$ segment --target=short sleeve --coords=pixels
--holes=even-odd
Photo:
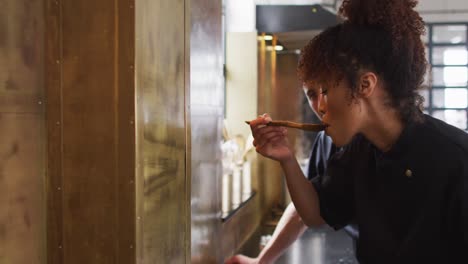
[[[330,136],[329,138],[322,130],[317,136],[313,144],[307,171],[307,177],[309,181],[317,177],[321,177],[326,173],[327,167],[327,163],[330,156],[336,152],[336,147],[332,143]]]
[[[321,147],[321,136],[322,135],[318,134],[313,144],[308,166],[307,173],[307,177],[309,181],[316,177],[318,174],[317,163],[318,165],[317,161],[321,159],[319,150]]]
[[[354,217],[354,191],[352,169],[348,164],[352,164],[350,159],[352,156],[352,147],[348,147],[336,153],[329,159],[327,173],[322,177],[318,177],[312,180],[312,182],[317,192],[319,199],[321,216],[327,224],[336,229],[340,229],[350,223]]]

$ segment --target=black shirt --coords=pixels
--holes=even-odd
[[[307,171],[307,178],[312,181],[314,185],[321,185],[326,174],[328,162],[328,159],[337,152],[341,150],[341,148],[337,148],[332,142],[332,139],[328,136],[322,131],[317,134],[313,145]],[[344,227],[347,234],[351,236],[351,237],[355,242],[358,237],[359,233],[356,223],[350,223]]]
[[[329,161],[327,172],[319,184],[313,181],[319,196],[321,215],[328,224],[336,229],[341,228],[352,221],[356,221],[359,229],[359,238],[357,244],[357,258],[362,263],[456,263],[456,258],[465,261],[468,250],[468,134],[441,121],[424,115],[424,122],[415,124],[408,124],[395,144],[390,151],[382,153],[365,138],[358,134],[345,149],[334,154]]]

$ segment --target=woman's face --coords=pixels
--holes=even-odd
[[[309,105],[316,116],[321,120],[322,118],[319,112],[318,111],[318,106],[321,95],[319,86],[311,83],[303,85],[303,89],[308,101]]]
[[[362,109],[362,101],[357,97],[352,98],[351,94],[351,90],[343,80],[339,84],[330,86],[328,87],[324,85],[321,86],[321,96],[318,97],[318,111],[322,118],[322,122],[328,125],[326,132],[332,139],[335,145],[339,147],[348,144],[357,133],[359,133],[364,117]]]

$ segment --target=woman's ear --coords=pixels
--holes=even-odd
[[[364,98],[369,97],[373,94],[375,90],[377,85],[378,79],[375,73],[371,72],[365,72],[361,74],[359,81],[358,93]]]

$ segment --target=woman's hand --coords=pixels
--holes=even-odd
[[[287,137],[287,130],[285,127],[267,126],[266,124],[272,121],[271,117],[267,114],[265,114],[252,121],[251,120],[250,125],[254,139],[253,144],[255,147],[257,152],[264,156],[280,162],[285,161],[294,157],[293,151],[291,149]]]
[[[225,264],[259,264],[259,262],[256,258],[252,258],[242,255],[236,255],[226,260]]]

